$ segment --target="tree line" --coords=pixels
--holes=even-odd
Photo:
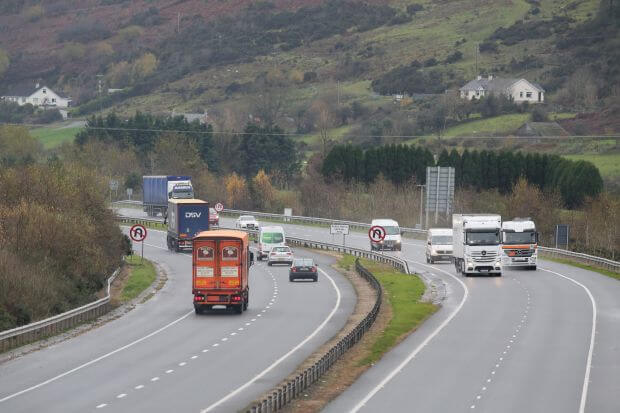
[[[426,168],[434,166],[451,166],[455,168],[455,183],[457,187],[479,189],[496,189],[505,194],[510,192],[520,176],[545,191],[558,191],[567,207],[572,208],[580,206],[587,197],[596,197],[603,189],[603,181],[599,171],[590,161],[572,161],[557,155],[501,151],[470,151],[466,149],[461,153],[454,149],[449,153],[445,148],[439,155],[436,161],[430,150],[403,144],[395,144],[364,150],[358,146],[348,145],[334,146],[324,160],[321,171],[325,179],[370,184],[381,174],[395,184],[400,185],[413,179],[417,182],[424,184],[426,179]]]

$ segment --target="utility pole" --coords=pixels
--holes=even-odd
[[[337,84],[337,101],[339,107],[340,105],[340,83],[338,79]]]
[[[423,207],[424,189],[425,185],[417,185],[420,189],[420,218],[419,223],[420,221],[420,229],[424,229],[423,220]]]
[[[97,79],[97,90],[99,98],[100,108],[100,113],[103,109],[102,105],[103,105],[102,101],[103,91],[103,74],[98,74],[96,75]]]
[[[475,45],[475,77],[476,79],[479,73],[478,70],[478,59],[479,47],[479,43],[476,42]]]
[[[181,14],[179,11],[177,14],[177,34],[181,33],[180,32],[180,24]]]

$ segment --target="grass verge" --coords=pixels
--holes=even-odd
[[[612,271],[597,267],[585,264],[575,261],[567,259],[544,257],[544,260],[546,260],[573,266],[590,271],[599,273],[615,279],[620,281],[620,274]]]
[[[156,271],[152,263],[146,259],[142,260],[138,255],[132,255],[127,257],[126,262],[130,270],[130,274],[126,281],[121,293],[120,300],[122,302],[126,302],[135,298],[153,283],[156,277]]]
[[[363,266],[373,273],[380,283],[385,292],[384,297],[384,304],[390,305],[392,312],[392,317],[382,334],[375,340],[370,349],[370,353],[360,361],[360,365],[370,365],[379,360],[385,353],[418,327],[426,319],[437,310],[437,306],[420,300],[425,290],[425,286],[419,277],[402,273],[390,266],[363,259],[361,261]],[[345,256],[339,265],[354,266],[354,256]]]

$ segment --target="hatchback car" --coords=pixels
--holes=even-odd
[[[209,208],[209,226],[212,227],[219,227],[219,215],[217,211],[213,208]]]
[[[272,265],[276,263],[283,263],[291,265],[293,261],[293,254],[290,248],[291,247],[283,246],[272,247],[268,257],[268,265]]]
[[[257,230],[259,229],[259,225],[254,216],[248,215],[241,215],[236,221],[236,225],[235,223],[236,228],[241,229]]]
[[[311,279],[315,282],[319,281],[318,280],[318,265],[310,258],[294,259],[289,272],[289,281],[293,281],[297,279]]]

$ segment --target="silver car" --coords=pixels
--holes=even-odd
[[[268,265],[270,266],[276,263],[283,263],[291,265],[293,261],[293,255],[292,251],[290,247],[284,246],[278,246],[272,248],[268,256]]]

